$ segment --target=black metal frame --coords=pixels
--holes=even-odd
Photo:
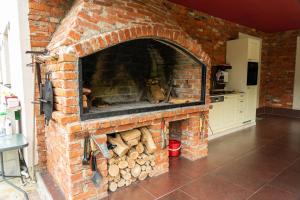
[[[201,80],[201,96],[199,101],[195,102],[185,103],[181,104],[159,105],[151,107],[139,108],[129,109],[117,111],[113,111],[94,113],[84,113],[83,104],[83,98],[82,100],[83,95],[82,88],[83,90],[82,69],[82,61],[80,57],[78,60],[78,69],[79,73],[78,77],[79,81],[79,99],[80,113],[80,117],[82,121],[91,119],[108,117],[138,113],[148,112],[176,108],[180,108],[184,107],[201,105],[205,105],[206,93],[206,86],[207,66],[195,56],[185,49],[169,41],[153,38],[139,38],[142,39],[152,39],[169,45],[169,46],[181,51],[188,55],[196,62],[202,65],[202,68],[201,73],[202,71]]]

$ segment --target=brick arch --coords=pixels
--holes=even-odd
[[[139,26],[126,29],[122,29],[107,33],[96,36],[73,45],[77,57],[83,57],[97,52],[116,45],[126,42],[139,39],[155,39],[159,41],[166,42],[176,47],[176,46],[184,49],[187,53],[191,55],[199,61],[203,63],[207,67],[209,67],[211,62],[210,58],[203,50],[201,46],[197,41],[190,38],[187,34],[183,32],[170,30],[157,27],[147,26]]]

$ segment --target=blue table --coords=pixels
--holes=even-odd
[[[28,200],[28,196],[26,192],[22,189],[12,183],[8,180],[5,178],[9,176],[6,176],[5,173],[4,169],[3,152],[4,152],[12,150],[20,150],[28,146],[28,143],[25,138],[22,134],[12,134],[14,135],[0,136],[0,151],[1,169],[1,175],[4,181],[19,191],[23,193],[26,199]]]

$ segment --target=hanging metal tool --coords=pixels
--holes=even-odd
[[[45,114],[45,118],[46,124],[47,126],[52,117],[53,107],[53,88],[52,83],[50,80],[50,76],[51,72],[46,73],[45,78],[45,82],[44,86],[42,83],[41,76],[41,65],[44,61],[39,60],[37,56],[44,55],[42,56],[46,56],[50,53],[46,50],[42,51],[26,51],[26,54],[31,54],[32,56],[32,63],[27,65],[33,67],[34,75],[34,84],[38,84],[40,97],[37,102],[36,100],[34,103],[39,103],[40,105],[40,114]]]
[[[167,145],[167,140],[166,129],[165,122],[163,119],[161,122],[161,137],[162,139],[161,148],[164,149],[166,148],[168,144]]]
[[[84,153],[82,161],[83,166],[84,165],[88,165],[89,163],[91,151],[90,144],[90,139],[87,135],[84,139]]]
[[[99,187],[102,181],[102,177],[99,171],[98,172],[97,164],[97,160],[96,155],[100,152],[97,152],[97,150],[95,146],[95,144],[92,138],[90,139],[91,151],[92,151],[91,154],[91,163],[92,175],[93,173],[92,178],[92,180],[93,184],[97,187]]]
[[[93,135],[91,135],[91,138],[98,148],[102,154],[106,159],[110,159],[110,155],[109,150],[107,144],[100,144],[98,143]]]
[[[205,115],[206,114],[202,113],[200,115],[200,124],[199,122],[200,126],[199,129],[200,127],[200,136],[201,142],[203,142],[205,137],[205,119],[206,121]]]
[[[45,116],[46,125],[48,125],[48,124],[52,117],[53,107],[53,101],[54,97],[53,92],[53,87],[50,77],[51,72],[47,72],[45,78],[45,83],[43,86],[41,83],[40,88],[41,86],[40,91],[41,96],[39,100],[40,100],[41,108]]]
[[[24,52],[27,54],[31,54],[32,62],[30,65],[32,68],[34,77],[33,84],[34,82],[33,95],[33,99],[35,99],[36,83],[37,81],[37,86],[39,87],[41,83],[41,79],[40,62],[37,66],[38,61],[37,63],[36,59],[36,55],[48,54],[48,51],[46,50],[42,52],[32,51],[28,51]],[[36,181],[35,168],[36,161],[35,160],[36,156],[35,155],[36,150],[35,149],[36,145],[35,136],[36,129],[35,131],[35,123],[36,113],[34,107],[33,108],[33,130],[32,129],[33,134],[32,149],[32,164],[31,170],[32,178],[35,182]],[[27,64],[26,66],[28,66]]]

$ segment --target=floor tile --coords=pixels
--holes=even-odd
[[[292,170],[289,168],[273,180],[270,184],[272,186],[278,187],[284,190],[286,190],[296,194],[296,195],[300,196],[300,172],[293,170]]]
[[[290,192],[282,190],[282,189],[274,187],[268,186],[266,186],[264,187],[252,196],[249,200],[297,200],[299,199],[299,195],[298,197],[294,194]]]
[[[108,199],[111,200],[148,200],[152,200],[156,198],[150,194],[150,193],[146,191],[141,187],[137,184],[133,184],[133,185],[121,189],[113,193],[110,193]]]
[[[161,200],[193,200],[196,198],[193,198],[187,194],[185,193],[181,190],[177,190],[161,198],[158,199]]]
[[[240,200],[247,199],[251,194],[251,192],[236,185],[222,178],[214,176],[209,175],[201,178],[196,181],[191,183],[187,185],[182,188],[181,189],[188,194],[198,199],[203,200],[201,199],[208,200]]]
[[[193,162],[183,158],[170,158],[170,171],[176,174],[177,173],[183,174],[191,178],[195,178],[200,177],[216,169],[218,166],[212,163],[208,158],[204,158]]]
[[[140,184],[139,185],[148,191],[152,194],[157,197],[160,197],[167,193],[171,192],[176,189],[186,184],[191,181],[191,178],[184,175],[185,174],[180,173],[176,173],[168,172],[157,177],[153,177],[144,181],[140,182]]]

